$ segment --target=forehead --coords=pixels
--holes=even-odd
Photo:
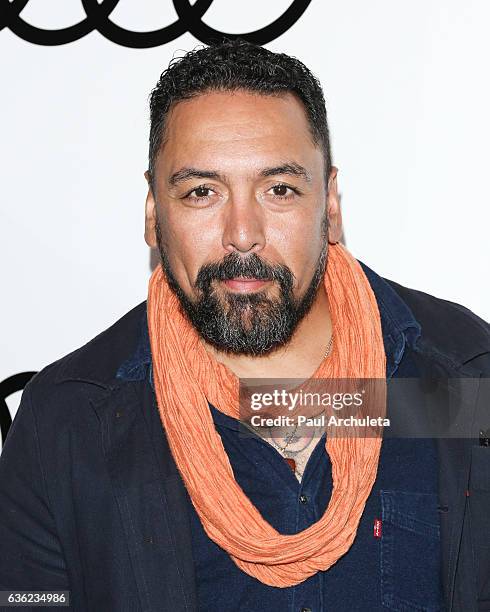
[[[266,95],[241,90],[233,92],[212,92],[200,94],[188,100],[179,101],[170,111],[167,117],[163,147],[165,154],[160,156],[168,167],[190,162],[189,155],[193,156],[193,162],[206,161],[211,157],[216,161],[233,166],[240,162],[249,164],[251,157],[256,158],[257,164],[261,164],[261,159],[279,154],[305,158],[319,152],[319,147],[314,143],[305,109],[302,103],[294,94]]]

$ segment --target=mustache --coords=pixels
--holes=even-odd
[[[288,266],[278,264],[272,265],[264,261],[255,253],[245,258],[240,257],[236,251],[225,256],[221,262],[206,264],[201,267],[196,278],[195,286],[203,291],[207,290],[213,280],[225,281],[240,277],[246,277],[261,280],[277,280],[285,290],[292,288],[294,279],[294,275]]]

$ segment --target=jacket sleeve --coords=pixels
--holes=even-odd
[[[50,508],[46,485],[47,469],[42,465],[35,411],[31,402],[31,389],[35,376],[25,388],[21,398],[21,402],[7,436],[0,457],[0,590],[70,590],[66,566],[53,515]]]

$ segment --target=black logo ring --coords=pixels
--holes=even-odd
[[[208,45],[224,38],[233,39],[239,37],[253,43],[263,45],[277,38],[289,29],[302,15],[312,0],[294,0],[287,10],[273,22],[267,26],[249,33],[233,34],[218,31],[202,22],[202,18],[212,3],[212,0],[198,0],[192,5],[186,0],[171,0],[179,18],[171,24],[158,30],[146,32],[133,32],[115,24],[109,17],[120,0],[81,0],[86,14],[85,18],[77,24],[61,29],[46,29],[38,28],[26,22],[20,14],[27,4],[28,0],[0,0],[0,30],[6,27],[25,41],[44,46],[56,46],[73,42],[96,30],[107,39],[121,46],[132,48],[149,48],[159,46],[175,39],[187,31],[200,41]]]
[[[0,383],[0,432],[3,446],[5,443],[6,437],[12,423],[12,419],[6,400],[7,397],[16,392],[23,390],[26,385],[29,381],[37,372],[32,371],[12,375]]]

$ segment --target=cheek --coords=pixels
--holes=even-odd
[[[309,283],[315,270],[324,242],[321,217],[312,218],[311,214],[307,217],[295,220],[290,219],[282,228],[277,228],[271,235],[271,240],[277,245],[276,250],[280,254],[280,258],[292,271],[296,277],[295,284],[300,289],[304,289]]]
[[[203,223],[185,223],[178,219],[173,219],[169,216],[162,226],[162,239],[172,271],[179,283],[187,292],[191,290],[192,285],[201,266],[210,261],[211,254],[216,251],[216,236],[213,236],[213,230],[209,228],[203,228]]]

